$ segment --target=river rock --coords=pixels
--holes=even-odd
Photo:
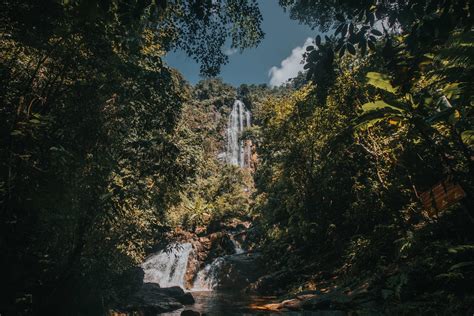
[[[191,293],[187,292],[184,292],[180,287],[176,286],[175,287],[163,288],[162,287],[161,292],[167,295],[176,299],[181,303],[185,305],[195,304],[194,303],[194,299]]]
[[[254,252],[256,253],[248,253],[236,254],[223,257],[223,261],[221,270],[219,274],[219,284],[218,288],[225,289],[243,289],[253,282],[255,282],[262,273],[261,265],[259,261],[260,257],[260,253]]]
[[[128,299],[124,309],[128,311],[140,311],[148,315],[148,314],[153,315],[157,313],[167,312],[179,309],[183,307],[183,304],[190,304],[194,303],[194,299],[190,293],[185,293],[180,287],[160,288],[158,284],[152,283],[144,283],[138,292],[134,294]]]
[[[262,294],[277,294],[284,293],[284,289],[286,288],[288,284],[294,281],[294,273],[288,270],[279,270],[279,271],[266,275],[262,276],[257,280],[250,285],[249,290],[252,292],[256,292]]]
[[[198,311],[189,310],[185,310],[181,312],[181,316],[201,316],[201,313],[197,312]]]

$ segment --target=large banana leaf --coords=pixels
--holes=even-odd
[[[368,72],[366,76],[367,78],[367,83],[375,87],[386,91],[395,94],[398,92],[397,88],[393,87],[393,86],[390,81],[390,77],[387,75],[376,72]]]
[[[397,126],[407,118],[403,114],[404,111],[395,107],[389,106],[377,107],[379,108],[374,107],[369,111],[367,111],[356,118],[353,122],[353,130],[365,130],[377,124],[384,122],[390,123],[390,125],[392,121],[397,122]]]
[[[361,106],[364,112],[368,112],[376,110],[384,109],[385,108],[389,108],[396,111],[400,113],[404,113],[405,111],[404,109],[391,105],[382,100],[376,100],[378,101],[370,102],[367,103]]]

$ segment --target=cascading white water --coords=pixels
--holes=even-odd
[[[162,287],[179,286],[184,289],[184,281],[189,255],[193,248],[190,242],[178,245],[172,245],[170,252],[162,251],[149,257],[141,266],[144,271],[144,282],[157,283]]]
[[[212,291],[219,283],[219,277],[223,266],[225,262],[225,257],[218,257],[212,261],[212,263],[208,264],[202,269],[197,274],[193,284],[192,291]],[[242,248],[240,244],[236,241],[231,234],[230,239],[234,247],[234,254],[241,254],[245,252]]]
[[[157,283],[162,287],[167,287],[178,286],[184,289],[185,276],[188,264],[189,256],[193,249],[192,243],[185,243],[183,244],[175,244],[170,247],[170,251],[161,251],[147,258],[141,266],[144,271],[144,278],[143,282],[148,283]],[[219,283],[219,275],[225,262],[225,257],[218,257],[198,272],[194,281],[192,291],[212,291]],[[240,254],[245,252],[231,234],[230,238],[234,246],[234,254]]]
[[[198,272],[194,281],[192,291],[211,291],[217,286],[219,281],[218,277],[220,269],[224,262],[223,256],[215,259],[212,263],[206,265],[203,269]]]
[[[241,254],[245,252],[239,243],[235,240],[234,236],[230,235],[232,236],[230,238],[232,243],[233,243],[235,254]]]
[[[251,114],[245,107],[244,103],[240,100],[236,100],[233,105],[229,118],[226,134],[226,161],[230,164],[242,167],[250,166],[251,152],[250,145],[238,139],[239,138],[244,129],[251,126]]]

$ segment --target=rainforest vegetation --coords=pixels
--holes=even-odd
[[[472,314],[474,310],[474,155],[474,67],[474,6],[469,0],[329,1],[279,0],[279,4],[294,19],[315,29],[314,42],[301,57],[306,70],[280,88],[252,84],[232,87],[216,77],[229,57],[222,52],[225,45],[242,50],[258,45],[263,38],[262,19],[256,0],[43,0],[2,0],[0,6],[0,263],[0,315],[105,315],[110,306],[126,298],[136,285],[131,273],[158,244],[171,243],[173,232],[215,227],[235,219],[250,221],[258,235],[256,243],[268,273],[279,272],[267,292],[281,295],[322,288],[322,284],[339,287],[369,284],[370,303],[350,307],[354,311],[377,310],[376,314]],[[227,119],[235,99],[241,99],[252,112],[252,126],[239,137],[252,145],[252,165],[245,169],[225,164],[218,156],[224,145]],[[201,64],[202,81],[193,86],[162,60],[167,53],[179,49]]]

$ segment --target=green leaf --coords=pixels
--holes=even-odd
[[[346,47],[346,45],[343,45],[341,48],[340,52],[339,50],[339,56],[341,59],[344,55]]]
[[[384,34],[378,30],[374,29],[370,31],[372,32],[371,33],[377,36],[380,36]]]
[[[341,32],[343,34],[341,34],[342,36],[346,36],[348,28],[348,24],[344,24],[344,25]]]
[[[468,147],[474,146],[474,130],[468,130],[461,133],[461,138],[464,144],[465,143]]]
[[[321,36],[319,35],[317,35],[316,40],[316,45],[320,46],[321,44]]]
[[[344,24],[340,24],[336,29],[334,35],[336,35],[336,36],[341,32],[343,27],[344,27]]]
[[[377,100],[379,101],[369,102],[363,105],[362,106],[363,111],[366,112],[377,110],[385,108],[389,108],[397,111],[401,113],[405,112],[403,109],[393,106],[387,103],[382,100]]]
[[[19,136],[23,135],[22,131],[18,130],[13,130],[10,134],[13,136]]]
[[[450,267],[449,271],[451,271],[462,268],[470,266],[474,266],[474,261],[469,261],[471,262],[461,262]]]
[[[356,53],[355,47],[352,44],[348,43],[347,44],[347,49],[349,52],[350,53],[353,55],[357,54]]]
[[[455,246],[448,249],[448,252],[454,254],[468,252],[474,252],[474,245],[457,245],[459,246]]]
[[[404,119],[399,110],[396,110],[391,107],[384,106],[386,107],[378,107],[377,109],[373,109],[363,113],[359,116],[352,122],[354,130],[365,130],[377,124],[384,122],[391,124],[390,121],[393,120],[397,122],[397,125],[401,125]]]
[[[106,193],[100,196],[100,200],[102,201],[106,201],[107,200],[111,197],[113,196],[113,192],[110,192]]]
[[[461,93],[460,84],[461,83],[449,83],[451,84],[447,84],[442,91],[445,96],[449,99],[458,99]]]
[[[354,126],[354,130],[365,130],[373,126],[386,120],[386,118],[384,117],[377,117],[379,118],[375,118],[361,122],[361,123]]]
[[[369,48],[374,51],[376,50],[376,47],[373,41],[369,40],[368,43]]]
[[[435,278],[437,280],[460,280],[464,279],[464,275],[461,273],[457,273],[452,272],[448,273],[445,273],[436,275]]]
[[[394,94],[397,93],[397,89],[393,87],[391,83],[390,82],[390,77],[387,75],[376,72],[368,72],[366,76],[368,80],[367,83],[375,87],[386,91]]]

